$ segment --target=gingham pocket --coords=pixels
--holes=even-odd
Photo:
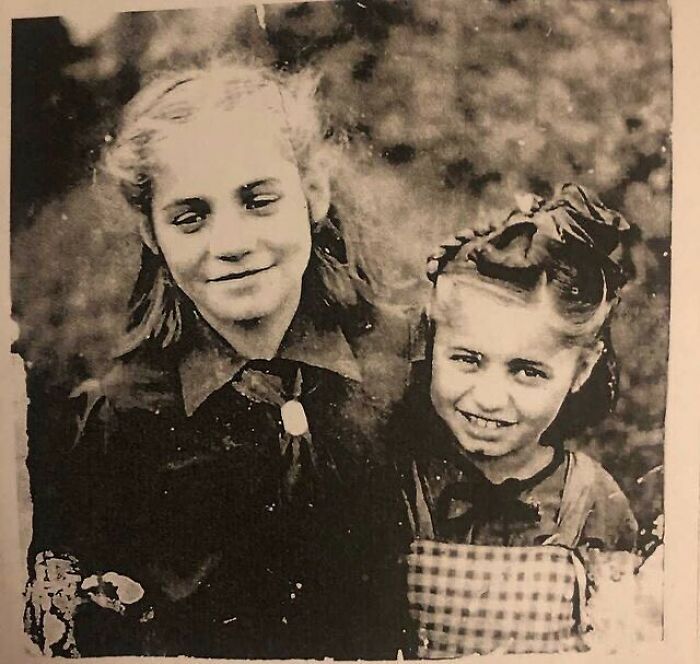
[[[419,627],[419,657],[424,658],[443,658],[477,653],[485,654],[496,650],[517,653],[548,653],[574,650],[580,644],[574,607],[578,599],[577,583],[580,578],[571,551],[558,546],[507,547],[455,544],[426,540],[415,540],[408,558],[408,596],[412,614]]]

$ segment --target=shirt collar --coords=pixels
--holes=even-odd
[[[179,371],[185,412],[188,417],[213,393],[229,381],[248,361],[219,336],[210,326],[200,319],[193,331],[194,344],[179,363]],[[307,315],[296,315],[281,344],[278,357],[331,371],[354,381],[362,382],[362,376],[356,356],[340,328],[335,327],[327,331],[319,329]]]

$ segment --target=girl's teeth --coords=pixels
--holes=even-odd
[[[468,421],[483,429],[494,429],[501,428],[505,424],[492,420],[488,420],[472,415],[467,415]]]

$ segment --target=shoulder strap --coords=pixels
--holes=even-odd
[[[567,451],[567,467],[561,503],[556,519],[557,530],[545,543],[560,545],[569,548],[575,548],[579,542],[583,529],[592,508],[591,489],[594,482],[596,469],[594,461],[584,453]]]

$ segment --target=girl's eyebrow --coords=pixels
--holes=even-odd
[[[241,186],[240,189],[245,191],[249,191],[261,185],[268,184],[275,185],[279,184],[279,179],[272,177],[270,178],[265,178],[257,180],[251,182]]]
[[[200,197],[186,197],[188,198],[177,199],[168,203],[161,208],[165,211],[175,208],[180,207],[188,207],[207,206],[206,202]]]
[[[455,346],[453,347],[452,348],[452,352],[457,352],[468,353],[482,356],[484,354],[483,353],[474,349],[469,348],[461,346]]]
[[[514,365],[525,365],[543,369],[550,371],[551,367],[545,363],[530,359],[522,358],[515,358],[508,363]]]

